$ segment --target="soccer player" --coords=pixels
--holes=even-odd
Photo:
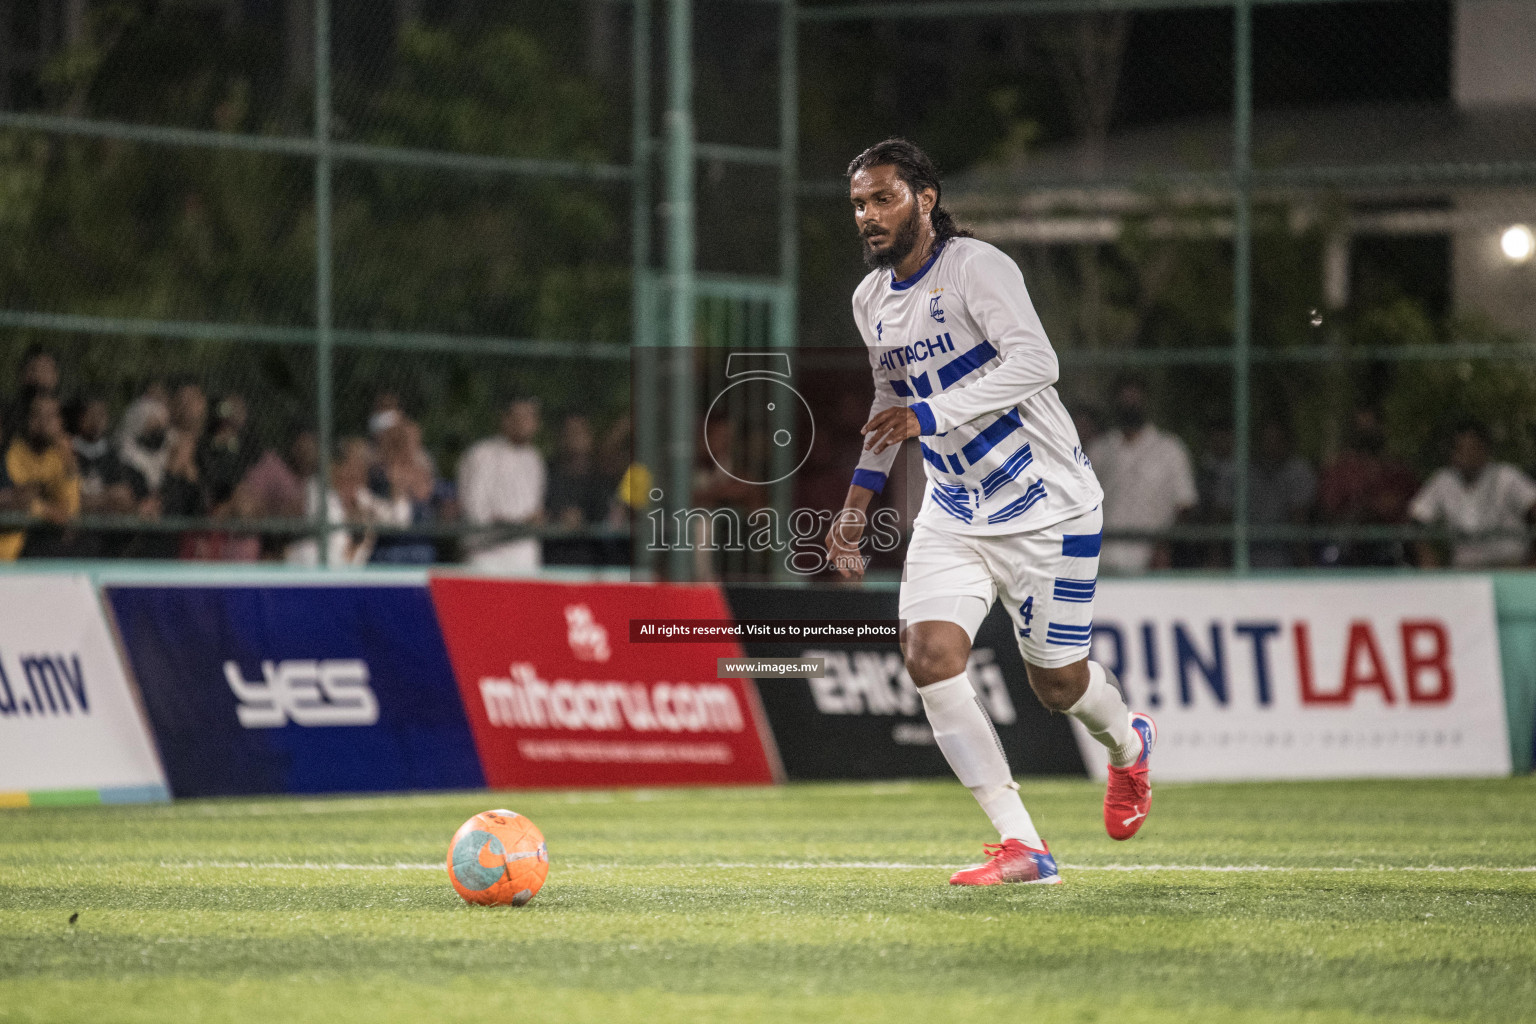
[[[1110,773],[1103,814],[1109,836],[1123,841],[1136,833],[1150,809],[1149,757],[1157,734],[1150,716],[1130,713],[1113,675],[1088,657],[1102,530],[1102,491],[1055,387],[1059,367],[1016,265],[1006,254],[962,231],[940,204],[941,185],[931,160],[914,143],[892,138],[862,152],[849,164],[850,198],[866,261],[873,268],[852,296],[855,320],[869,351],[876,392],[862,453],[842,510],[827,536],[828,558],[845,578],[862,575],[858,549],[871,499],[882,490],[902,440],[918,437],[928,485],[910,542],[900,593],[903,654],[941,752],[999,831],[1000,843],[985,844],[986,862],[953,875],[951,884],[1058,883],[1057,867],[1020,797],[996,733],[965,672],[973,638],[995,599],[1001,597],[1013,622],[1033,690],[1046,707],[1075,717],[1108,751]]]

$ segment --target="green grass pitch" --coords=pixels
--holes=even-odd
[[[1536,778],[1491,781],[1158,786],[1154,813],[1139,837],[1119,845],[1101,832],[1098,787],[1085,781],[1025,781],[1024,796],[1063,867],[1066,885],[957,889],[946,885],[951,867],[978,859],[989,828],[968,794],[955,783],[800,785],[770,789],[432,795],[183,802],[172,806],[33,809],[0,812],[0,1021],[448,1022],[453,1021],[922,1021],[1157,1022],[1536,1021]],[[441,866],[451,832],[474,812],[503,805],[531,816],[547,833],[552,867],[545,889],[523,910],[467,907],[451,890]]]

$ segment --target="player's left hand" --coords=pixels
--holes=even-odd
[[[862,427],[861,431],[866,437],[865,448],[878,453],[909,438],[920,436],[921,427],[917,415],[909,408],[898,407],[887,409],[878,414]]]

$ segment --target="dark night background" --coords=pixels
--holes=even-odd
[[[298,326],[314,321],[313,166],[303,157],[178,147],[0,130],[0,169],[12,196],[0,229],[0,306],[13,309]],[[623,183],[589,183],[340,162],[334,175],[335,305],[338,328],[621,342],[631,337],[630,193]],[[1083,137],[1052,41],[1070,35],[1080,16],[804,22],[800,29],[800,346],[856,345],[847,296],[862,276],[841,174],[853,153],[890,134],[919,140],[953,184],[979,169],[1069,149]],[[508,4],[493,0],[333,0],[333,137],[345,141],[479,154],[628,163],[630,152],[630,6],[608,0]],[[0,3],[0,109],[259,135],[302,136],[312,131],[312,0],[10,0]],[[1449,109],[1452,5],[1448,0],[1263,4],[1254,11],[1254,100],[1258,115],[1421,103]],[[1013,248],[1058,349],[1223,346],[1231,340],[1230,246],[1223,241],[1181,244],[1171,271],[1155,244],[1033,253]],[[625,415],[629,387],[617,363],[550,375],[539,365],[460,354],[342,351],[336,401],[342,424],[362,423],[374,393],[393,388],[422,413],[428,439],[449,455],[486,428],[495,394],[535,390],[552,408],[585,407],[605,423]],[[1104,126],[1107,135],[1229,119],[1233,95],[1232,14],[1204,9],[1131,13]],[[257,425],[294,421],[313,407],[311,355],[300,348],[53,335],[72,372],[122,407],[149,374],[189,374],[270,397]],[[699,142],[773,147],[778,137],[779,12],[775,4],[697,0],[693,105]],[[1447,237],[1358,237],[1352,250],[1350,306],[1331,322],[1365,344],[1448,340],[1453,334]],[[772,276],[778,271],[777,171],[701,159],[696,180],[699,270]],[[1271,233],[1260,209],[1255,258],[1255,346],[1314,344],[1307,313],[1320,304],[1320,235]],[[1216,366],[1181,371],[1199,401],[1168,402],[1172,425],[1194,438],[1229,406],[1229,372]],[[1349,371],[1354,395],[1409,407],[1442,385],[1427,379],[1404,391],[1398,369],[1364,363]],[[660,137],[666,94],[665,3],[653,4],[652,136]],[[1261,381],[1256,393],[1299,401],[1322,386],[1311,367]],[[1074,371],[1085,404],[1102,399],[1111,371]],[[654,263],[661,262],[661,157],[653,162]],[[1089,306],[1136,326],[1083,327]],[[1313,449],[1330,442],[1304,424],[1298,440]],[[12,367],[19,343],[0,352],[0,372]],[[1154,302],[1147,275],[1165,275]]]

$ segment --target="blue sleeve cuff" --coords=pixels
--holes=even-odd
[[[921,436],[930,436],[936,434],[936,421],[926,402],[919,401],[909,406],[919,420]]]
[[[882,492],[887,482],[887,474],[876,471],[864,469],[855,469],[850,485],[862,487],[878,494]]]

